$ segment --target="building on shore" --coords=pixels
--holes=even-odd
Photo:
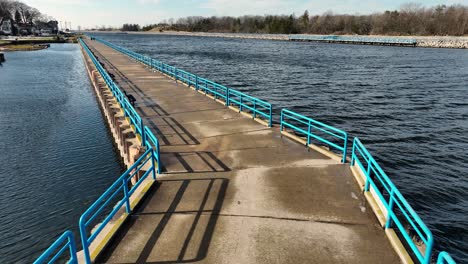
[[[0,35],[13,35],[13,29],[14,21],[10,18],[0,18]]]
[[[24,36],[26,35],[47,36],[56,35],[59,33],[58,22],[59,21],[51,20],[47,22],[38,21],[34,23],[32,22],[22,23],[15,23],[14,19],[8,18],[0,18],[0,35],[10,35],[15,36],[20,35]]]

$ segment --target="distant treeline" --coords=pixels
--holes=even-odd
[[[120,29],[123,31],[140,31],[140,26],[137,24],[123,24],[122,28]]]
[[[276,15],[229,17],[189,17],[164,21],[158,24],[148,25],[141,28],[139,25],[125,24],[122,30],[129,31],[147,31],[151,30],[162,31],[214,32],[237,33],[297,34],[307,33],[312,34],[345,34],[376,35],[380,34],[385,35],[468,35],[468,6],[458,5],[440,5],[428,8],[418,4],[405,4],[398,10],[368,15],[340,15],[329,12],[319,15],[310,16],[307,10],[301,16],[289,15]]]

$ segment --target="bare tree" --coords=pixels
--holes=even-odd
[[[165,30],[208,32],[228,32],[288,34],[296,33],[331,34],[358,34],[365,35],[370,34],[393,35],[461,35],[468,34],[468,6],[460,5],[440,5],[432,7],[426,7],[418,3],[408,3],[400,6],[399,10],[389,10],[382,13],[377,13],[369,15],[357,15],[335,14],[330,11],[323,14],[310,17],[307,10],[300,17],[280,15],[250,16],[232,17],[225,16],[221,17],[207,17],[191,16],[174,20],[173,19],[165,20],[158,24],[145,26],[142,30],[150,30],[154,28]]]

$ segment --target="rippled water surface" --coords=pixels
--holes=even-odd
[[[361,139],[436,236],[436,248],[448,250],[460,261],[468,261],[468,50],[432,49],[289,42],[176,36],[126,35],[100,35],[110,41],[180,68],[266,100],[273,104],[277,115],[280,108],[288,108],[340,128]]]
[[[0,192],[0,263],[30,263],[66,229],[73,230],[76,237],[79,217],[94,200],[119,176],[122,169],[92,90],[85,69],[81,53],[77,45],[67,44],[63,45],[52,45],[50,49],[31,52],[10,52],[5,54],[7,62],[0,66],[0,162],[1,166],[0,177],[2,188]]]

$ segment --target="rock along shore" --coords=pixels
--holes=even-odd
[[[412,39],[416,40],[416,47],[439,48],[447,48],[468,49],[468,37],[444,36],[375,36],[372,35],[368,36],[356,36],[370,39],[377,38],[395,39],[396,41],[404,39]],[[230,33],[216,33],[194,32],[178,32],[166,31],[164,32],[129,32],[127,33],[136,34],[174,35],[187,36],[212,37],[230,38],[272,40],[289,41],[291,36],[287,34],[264,34]],[[309,36],[321,37],[325,37],[328,35],[311,35]],[[357,37],[353,35],[349,35],[349,37]],[[346,35],[341,37],[347,37]]]

